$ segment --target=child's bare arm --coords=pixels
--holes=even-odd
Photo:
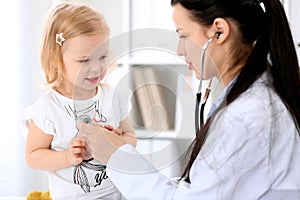
[[[136,147],[137,140],[135,135],[134,130],[128,118],[126,118],[126,119],[120,122],[120,125],[118,129],[114,129],[114,127],[110,125],[104,125],[103,127],[109,130],[114,132],[116,134],[122,136],[122,137],[126,143],[128,143]]]
[[[33,121],[31,121],[28,128],[29,128],[27,139],[26,138],[25,156],[28,166],[34,169],[52,171],[64,168],[81,163],[83,159],[82,155],[85,151],[84,144],[79,138],[75,138],[70,144],[70,149],[62,151],[55,151],[50,149],[50,146],[53,136],[46,134],[40,129],[35,125]]]
[[[136,147],[137,141],[137,139],[133,128],[129,119],[130,118],[127,118],[123,120],[120,123],[119,128],[121,129],[123,138],[124,138],[125,142],[130,144],[134,146],[135,147]]]

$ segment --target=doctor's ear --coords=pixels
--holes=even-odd
[[[231,30],[230,26],[229,21],[228,21],[223,18],[216,18],[210,28],[210,31],[208,32],[212,32],[209,34],[214,34],[214,36],[216,40],[215,42],[218,44],[221,44],[226,41],[229,35]]]

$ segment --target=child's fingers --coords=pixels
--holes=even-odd
[[[73,148],[69,149],[68,155],[68,159],[71,165],[75,165],[80,164],[83,160],[83,156],[82,156],[85,152],[84,147],[79,147],[77,148]]]
[[[104,127],[100,124],[99,123],[94,117],[93,120],[92,118],[93,124],[91,125],[98,127]]]
[[[80,137],[76,137],[71,141],[70,145],[72,148],[75,147],[80,147],[84,146],[84,142]]]
[[[71,152],[73,155],[77,154],[81,154],[85,152],[86,150],[86,148],[84,147],[76,147],[71,149]]]
[[[93,124],[98,124],[98,122],[94,117],[93,120],[92,118]]]
[[[122,135],[123,133],[124,132],[120,129],[115,129],[112,131],[118,135]]]
[[[78,165],[79,164],[83,161],[83,157],[82,156],[78,157],[80,156],[76,157],[74,157],[73,160],[74,165]]]
[[[110,131],[114,130],[114,127],[110,125],[104,125],[104,129],[105,128]]]

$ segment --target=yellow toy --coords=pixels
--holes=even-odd
[[[44,192],[36,191],[31,191],[31,192],[27,194],[26,199],[27,200],[52,200],[51,196],[50,195],[49,190]]]

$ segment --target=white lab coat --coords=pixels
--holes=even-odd
[[[274,91],[267,86],[268,75],[265,73],[245,92],[235,101],[220,112],[213,121],[205,144],[194,162],[190,172],[191,184],[184,181],[177,182],[163,175],[144,159],[145,158],[131,146],[127,144],[119,148],[111,157],[108,162],[107,174],[113,182],[128,200],[138,199],[165,200],[173,199],[180,200],[227,200],[286,199],[300,199],[300,143],[299,134],[288,111]]]

